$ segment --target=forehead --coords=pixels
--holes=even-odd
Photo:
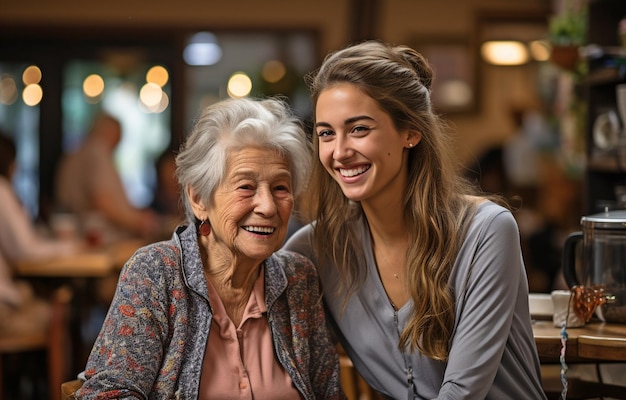
[[[343,83],[335,85],[323,90],[319,96],[316,105],[316,117],[322,117],[327,118],[342,113],[350,113],[358,110],[362,110],[370,112],[384,112],[375,100],[365,93],[358,86],[348,83]]]
[[[229,151],[226,164],[226,175],[231,176],[237,174],[252,174],[256,175],[270,171],[281,171],[288,173],[290,169],[287,157],[279,151],[275,149],[256,147],[246,147],[239,149],[233,149]]]

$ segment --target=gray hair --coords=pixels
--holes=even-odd
[[[176,158],[177,175],[183,194],[183,198],[186,215],[190,222],[196,220],[185,188],[190,187],[200,194],[201,198],[208,204],[220,182],[225,178],[228,156],[231,151],[249,147],[253,147],[277,150],[288,159],[292,180],[293,194],[295,199],[305,188],[312,161],[312,149],[301,122],[293,113],[285,101],[276,98],[262,99],[241,98],[223,100],[209,106],[204,109]]]

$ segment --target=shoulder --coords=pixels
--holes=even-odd
[[[282,268],[288,275],[295,274],[309,273],[309,271],[314,271],[314,267],[312,261],[305,256],[297,252],[285,249],[281,249],[273,254],[272,257]]]
[[[287,285],[293,290],[296,288],[303,288],[308,287],[313,283],[317,284],[318,280],[317,272],[312,262],[306,257],[298,253],[286,250],[279,250],[272,255],[268,260],[268,266],[270,274],[277,276],[276,270],[280,270],[279,274],[283,274],[286,280]]]
[[[295,232],[288,240],[283,247],[284,250],[287,250],[301,254],[310,259],[315,260],[313,252],[313,246],[312,242],[314,230],[313,224],[307,224]]]
[[[515,219],[510,211],[504,207],[488,201],[480,204],[477,208],[469,227],[459,254],[459,260],[472,260],[480,254],[503,255],[511,255],[519,250],[520,243],[519,230]]]
[[[132,255],[126,263],[122,272],[122,276],[135,275],[142,275],[147,278],[158,279],[162,276],[173,274],[180,269],[181,249],[172,239],[166,241],[158,242],[147,245],[140,248]]]
[[[508,227],[517,231],[517,223],[512,213],[506,208],[490,201],[484,201],[477,205],[477,208],[472,221],[472,228],[483,228],[482,231],[489,230],[497,230]]]

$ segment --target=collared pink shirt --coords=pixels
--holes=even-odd
[[[239,399],[263,399],[282,400],[301,399],[300,394],[294,386],[290,377],[276,358],[269,325],[264,314],[267,310],[265,305],[264,288],[264,268],[262,268],[256,281],[245,309],[240,326],[236,327],[227,314],[214,286],[208,280],[208,293],[213,312],[213,318],[204,359],[200,383],[200,400]]]

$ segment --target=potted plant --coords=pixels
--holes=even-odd
[[[555,64],[565,69],[576,72],[579,67],[579,47],[585,44],[587,37],[587,10],[585,5],[572,6],[571,2],[567,2],[565,9],[562,13],[552,16],[549,21],[549,40],[552,46],[551,57],[551,61]]]

